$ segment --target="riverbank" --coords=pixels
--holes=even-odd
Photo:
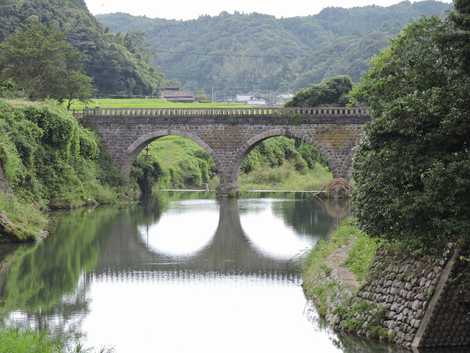
[[[468,255],[470,250],[468,245],[449,246],[434,252],[426,252],[409,244],[378,242],[361,231],[350,220],[340,226],[328,241],[321,242],[309,255],[306,261],[303,276],[303,285],[306,296],[314,302],[320,314],[333,329],[339,333],[374,339],[408,348],[446,346],[463,346],[469,344],[467,315],[468,311],[468,284],[470,280]]]
[[[343,222],[338,229],[334,232],[329,240],[321,240],[310,253],[305,262],[303,274],[303,287],[307,298],[313,301],[316,306],[321,317],[325,319],[332,327],[337,328],[345,314],[344,310],[356,294],[359,288],[365,281],[370,266],[373,260],[378,247],[378,243],[359,230],[351,219]],[[365,322],[358,322],[351,320],[346,320],[346,328],[363,326]],[[373,322],[367,328],[369,332],[376,331]],[[353,310],[370,310],[371,308],[356,306]]]
[[[65,353],[69,352],[80,353],[91,353],[95,351],[82,347],[79,343],[71,346],[60,339],[55,339],[45,332],[40,332],[20,330],[4,330],[0,332],[0,353]],[[112,352],[112,350],[106,350],[102,349],[96,351],[101,353]]]
[[[242,192],[249,190],[273,190],[314,191],[323,190],[333,179],[331,172],[324,166],[324,162],[319,154],[312,146],[305,144],[298,145],[294,140],[284,137],[275,137],[262,142],[258,145],[247,155],[242,164],[239,179],[240,188]],[[148,170],[154,170],[156,164],[158,177],[154,186],[156,193],[160,189],[203,189],[207,186],[212,190],[216,190],[219,182],[215,172],[215,163],[209,154],[201,147],[189,139],[178,136],[168,136],[159,139],[149,145],[147,150],[138,156],[139,165],[148,166]]]
[[[71,114],[55,102],[30,102],[24,101],[13,104],[0,100],[0,132],[2,136],[0,144],[0,241],[4,240],[20,242],[33,240],[44,237],[48,218],[46,214],[48,210],[71,209],[87,206],[111,204],[132,198],[127,187],[123,185],[119,173],[113,166],[106,154],[102,149],[98,138],[93,132],[83,128]]]

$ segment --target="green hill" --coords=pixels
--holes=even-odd
[[[83,0],[0,0],[0,41],[4,40],[7,36],[16,31],[30,16],[36,16],[43,23],[55,26],[65,32],[70,43],[84,55],[86,71],[94,80],[98,95],[121,95],[125,96],[132,95],[149,95],[159,86],[163,76],[147,63],[144,56],[130,39],[123,36],[117,36],[105,30],[88,10]]]
[[[258,14],[222,13],[218,16],[202,16],[195,20],[183,21],[156,19],[130,16],[122,13],[97,16],[98,20],[114,32],[138,31],[144,33],[153,55],[153,61],[162,68],[167,78],[180,81],[189,89],[203,88],[208,92],[214,87],[219,94],[230,94],[253,91],[282,91],[301,88],[335,75],[346,74],[356,81],[367,71],[369,59],[388,45],[389,40],[394,36],[408,23],[422,16],[441,15],[451,8],[449,4],[433,1],[423,1],[414,3],[404,2],[388,7],[371,6],[351,9],[329,8],[314,16],[277,19],[272,16]]]

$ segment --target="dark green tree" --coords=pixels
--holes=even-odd
[[[61,99],[67,101],[67,108],[69,111],[73,103],[76,100],[84,102],[88,102],[94,93],[93,83],[92,78],[80,71],[72,71],[67,78],[63,81],[63,94]]]
[[[375,58],[367,75],[355,89],[352,95],[355,100],[368,104],[373,120],[366,128],[364,138],[358,150],[354,163],[354,178],[356,185],[354,196],[354,209],[360,225],[367,233],[390,239],[418,239],[425,245],[441,245],[448,241],[470,235],[470,77],[463,64],[466,59],[457,43],[446,39],[460,35],[461,31],[449,19],[425,18],[409,26],[392,42],[391,47]]]
[[[451,17],[454,22],[459,29],[466,31],[470,31],[470,1],[468,0],[455,0],[454,2],[454,6],[455,10],[452,14]]]
[[[52,98],[61,101],[68,100],[69,106],[74,98],[85,100],[91,97],[93,93],[93,88],[91,79],[83,73],[80,53],[67,42],[63,33],[54,28],[43,25],[35,18],[30,18],[26,26],[21,30],[7,38],[7,40],[0,44],[0,78],[4,80],[11,80],[15,82],[18,89],[22,90],[31,99],[37,99]]]
[[[310,87],[298,93],[291,101],[286,104],[286,107],[314,107],[328,105],[345,106],[348,102],[348,94],[352,89],[353,86],[351,78],[347,76],[337,76]]]
[[[158,182],[159,178],[164,174],[159,163],[151,158],[147,158],[145,156],[136,160],[133,167],[132,174],[136,181],[141,191],[142,197],[144,198],[152,195],[152,188],[154,184]]]
[[[456,28],[457,29],[444,39],[447,42],[452,44],[462,59],[461,63],[466,74],[470,74],[470,0],[455,0],[454,5],[455,11],[451,13],[450,17]]]

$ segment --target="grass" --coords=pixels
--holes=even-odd
[[[4,331],[0,331],[0,353],[60,353],[64,351],[64,347],[61,342],[51,339],[45,333],[28,332],[16,330],[6,330]]]
[[[355,238],[353,247],[349,253],[348,258],[345,263],[345,266],[353,273],[354,273],[359,282],[364,282],[365,281],[374,258],[378,248],[380,244],[378,240],[372,239],[364,233],[356,229],[357,230],[351,234]]]
[[[184,188],[191,187],[202,188],[205,183],[210,181],[211,175],[211,165],[213,162],[207,152],[194,142],[187,138],[176,136],[166,136],[149,145],[149,154],[151,158],[157,161],[163,171],[163,175],[156,186],[162,188]],[[138,158],[145,158],[145,150]]]
[[[42,231],[47,227],[47,218],[38,208],[19,200],[14,196],[0,192],[0,213],[3,213],[14,225],[19,240],[30,240],[30,238],[35,238],[39,236]]]
[[[308,169],[303,172],[296,171],[295,167],[290,161],[286,161],[279,167],[272,168],[270,167],[261,167],[247,174],[242,174],[239,179],[241,191],[254,190],[281,190],[304,191],[313,191],[322,190],[332,179],[332,175],[325,167],[318,163],[313,170]]]
[[[340,332],[352,334],[364,334],[368,337],[386,340],[390,340],[391,336],[383,326],[385,318],[385,311],[382,306],[363,300],[355,295],[356,288],[347,290],[343,283],[331,276],[332,270],[329,266],[327,260],[330,255],[344,245],[351,244],[352,248],[349,252],[347,258],[342,265],[349,269],[361,284],[365,281],[379,245],[378,241],[359,230],[353,220],[349,219],[343,222],[338,229],[334,232],[329,240],[321,240],[310,253],[305,261],[303,276],[304,281],[303,285],[306,295],[315,303],[321,317],[334,317],[335,322],[331,322]]]
[[[330,276],[332,270],[326,263],[327,258],[335,251],[346,244],[353,242],[352,248],[344,264],[356,277],[359,282],[363,282],[366,278],[370,266],[374,258],[378,245],[377,241],[359,230],[353,221],[350,219],[343,222],[328,240],[321,240],[309,254],[305,262],[303,274],[304,284],[303,284],[306,295],[315,302],[321,316],[325,316],[328,310],[328,304],[331,298],[337,295],[342,285],[333,280]]]
[[[200,108],[205,109],[238,108],[243,108],[250,107],[244,104],[232,103],[214,103],[210,102],[206,103],[181,103],[171,102],[163,99],[149,98],[148,99],[142,98],[125,98],[119,99],[105,98],[103,99],[95,99],[86,104],[79,102],[74,102],[71,108],[76,110],[80,110],[86,107],[92,108],[96,107],[107,108],[177,108],[188,108],[195,109]]]
[[[158,162],[164,173],[156,188],[168,188],[203,187],[207,181],[211,189],[215,189],[218,185],[218,179],[212,176],[210,171],[214,166],[208,154],[199,146],[187,138],[176,136],[166,136],[149,145],[149,156]],[[318,162],[314,170],[307,169],[302,172],[296,170],[293,161],[286,160],[280,167],[272,168],[261,164],[248,174],[242,174],[239,179],[240,186],[242,192],[255,189],[272,190],[291,190],[295,191],[312,190],[320,190],[332,180],[332,174]],[[143,151],[139,158],[144,157],[147,152]]]
[[[63,340],[51,338],[47,333],[43,332],[28,331],[15,329],[0,330],[0,353],[73,353],[90,353],[94,352],[105,353],[111,353],[113,350],[104,349],[96,350],[85,348],[79,343],[71,345],[66,344]]]

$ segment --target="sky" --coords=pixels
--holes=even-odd
[[[224,11],[231,13],[235,11],[246,13],[256,12],[260,13],[273,15],[277,17],[287,17],[313,15],[319,13],[324,7],[351,7],[371,5],[389,6],[400,2],[400,0],[287,0],[238,0],[234,1],[220,0],[106,0],[85,0],[90,10],[93,14],[100,14],[118,12],[123,12],[135,15],[145,15],[152,18],[179,19],[193,19],[203,15],[217,15]],[[451,0],[443,0],[447,3]]]

